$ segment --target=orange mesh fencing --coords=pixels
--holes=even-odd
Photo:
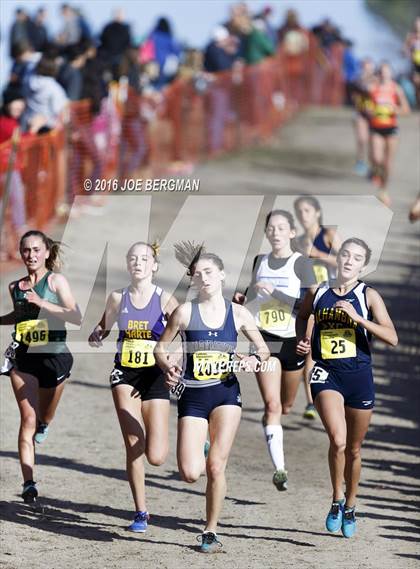
[[[86,195],[86,203],[100,205],[104,193],[86,192],[82,183],[88,178],[94,187],[110,178],[153,177],[189,174],[194,163],[257,143],[266,139],[304,104],[342,105],[344,93],[342,71],[343,48],[338,44],[332,46],[328,57],[321,51],[315,38],[309,34],[309,49],[296,56],[282,51],[254,66],[235,65],[232,71],[213,74],[202,73],[190,79],[178,78],[163,91],[138,94],[123,84],[112,87],[97,112],[93,113],[89,101],[71,103],[65,126],[47,134],[21,137],[9,180],[2,230],[1,260],[16,257],[19,236],[28,226],[42,229],[59,213],[66,211],[76,195]],[[0,146],[0,198],[5,200],[5,184],[12,145],[8,142]]]

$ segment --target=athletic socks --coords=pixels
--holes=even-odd
[[[284,452],[283,447],[283,430],[281,425],[264,425],[264,431],[268,447],[269,453],[275,468],[275,470],[284,470],[285,468]]]

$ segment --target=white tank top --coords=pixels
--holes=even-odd
[[[270,334],[285,338],[291,338],[296,336],[295,325],[296,318],[293,312],[295,301],[291,304],[280,301],[269,295],[264,295],[258,294],[254,303],[255,308],[254,311],[256,322],[259,328]],[[256,276],[256,282],[265,282],[269,283],[277,290],[295,299],[300,298],[301,281],[296,274],[294,268],[296,260],[303,255],[295,251],[289,258],[283,267],[276,270],[270,268],[268,262],[269,255],[265,255],[261,261]]]

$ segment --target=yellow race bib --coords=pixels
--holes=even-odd
[[[230,375],[230,354],[226,352],[214,351],[199,351],[193,353],[193,370],[194,378],[198,380],[211,380],[215,379],[224,380]]]
[[[122,344],[121,359],[121,365],[125,367],[138,368],[150,367],[155,365],[154,348],[157,342],[153,341],[140,339],[125,339]]]
[[[40,320],[30,320],[18,323],[16,327],[16,341],[21,342],[28,346],[43,346],[48,344],[48,323],[46,319],[42,319]]]
[[[414,49],[412,53],[412,58],[415,65],[420,65],[420,49]]]
[[[277,300],[272,300],[266,303],[260,305],[259,316],[260,326],[263,330],[272,331],[270,330],[283,331],[288,329],[291,318],[291,307]]]
[[[321,330],[320,336],[321,342],[321,354],[323,359],[330,359],[349,358],[356,357],[356,345],[355,330],[350,328],[344,328],[340,329]]]
[[[375,115],[377,119],[387,120],[392,117],[394,113],[394,109],[392,105],[388,104],[377,104],[375,108]]]
[[[321,283],[322,282],[328,281],[328,272],[327,268],[323,265],[313,265],[313,269],[315,276],[317,284]]]

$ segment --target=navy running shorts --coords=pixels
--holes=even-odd
[[[141,370],[137,369],[129,368],[116,364],[110,375],[110,385],[112,389],[119,385],[128,385],[134,388],[139,394],[142,401],[157,399],[162,399],[169,400],[169,390],[166,385],[164,376],[161,370],[156,366]]]
[[[272,357],[276,358],[279,360],[284,371],[296,371],[302,369],[305,364],[305,357],[296,354],[296,337],[292,338],[282,338],[268,333],[262,330],[259,330],[270,351]]]
[[[216,407],[227,405],[232,405],[242,407],[240,387],[236,377],[233,377],[216,385],[205,387],[186,387],[178,401],[178,418],[189,416],[203,418],[208,421],[211,413]]]
[[[40,388],[55,388],[70,376],[73,363],[73,358],[70,352],[67,350],[62,352],[53,354],[41,353],[24,353],[16,356],[16,358],[13,362],[13,367],[18,371],[36,376]]]
[[[366,366],[356,371],[329,370],[318,363],[316,363],[310,374],[310,386],[313,400],[315,401],[317,395],[321,392],[327,390],[333,390],[339,392],[343,397],[345,406],[357,409],[370,409],[374,408],[375,398],[373,375],[371,366]]]

